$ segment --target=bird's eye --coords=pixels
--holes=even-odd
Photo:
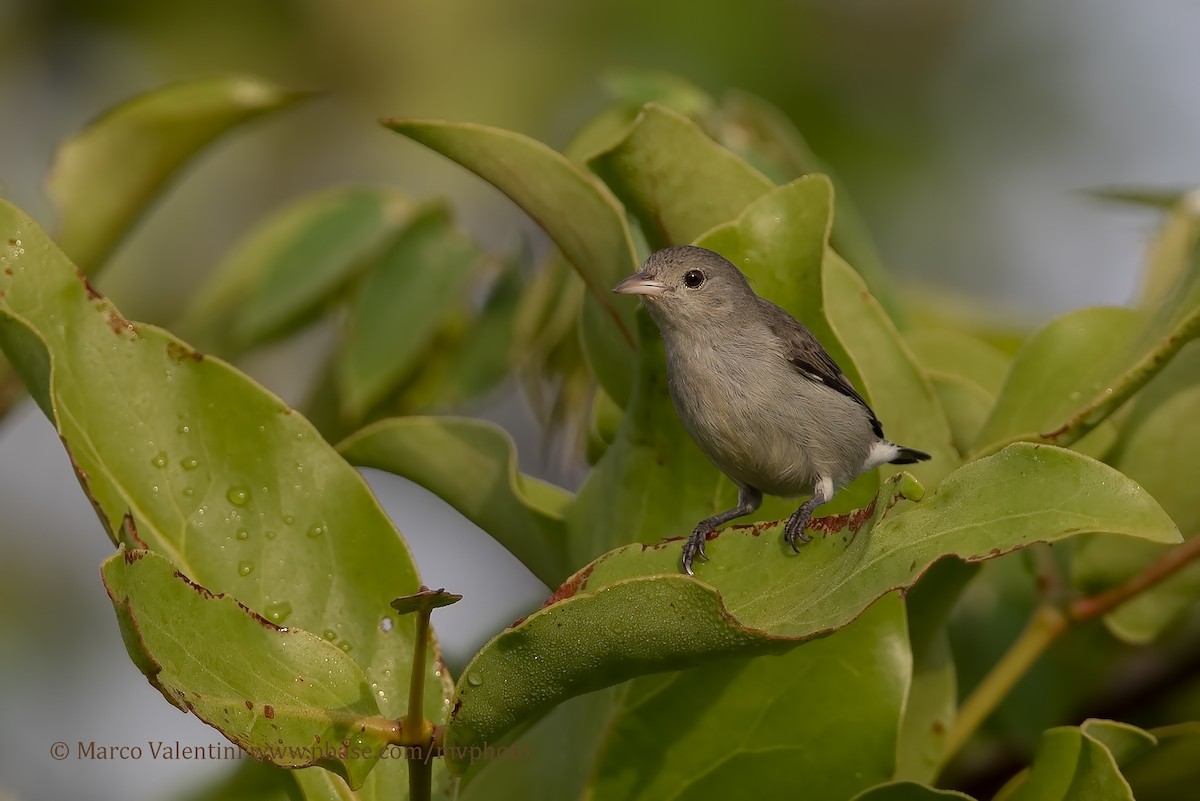
[[[696,289],[704,282],[705,276],[703,272],[699,270],[694,269],[686,272],[683,278],[685,285],[691,289]]]

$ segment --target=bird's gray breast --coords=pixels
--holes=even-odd
[[[810,493],[816,480],[827,476],[839,487],[856,476],[874,438],[866,411],[854,399],[800,374],[788,361],[777,341],[748,332],[707,342],[675,336],[666,341],[670,394],[683,424],[711,461],[730,478],[772,495],[791,496]]]

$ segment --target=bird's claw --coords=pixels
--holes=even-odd
[[[681,561],[681,567],[687,575],[694,576],[692,565],[697,555],[704,561],[709,561],[704,548],[707,537],[711,530],[704,527],[697,527],[689,537],[684,546]]]
[[[796,554],[800,552],[797,540],[804,544],[811,542],[812,538],[804,532],[808,522],[808,518],[798,518],[793,517],[788,522],[785,528],[785,539]]]

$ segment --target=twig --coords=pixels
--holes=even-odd
[[[1178,547],[1171,549],[1158,560],[1126,582],[1100,594],[1079,599],[1068,606],[1067,614],[1074,621],[1087,621],[1103,615],[1180,570],[1200,555],[1200,534],[1197,534]]]

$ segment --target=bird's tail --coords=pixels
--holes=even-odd
[[[898,450],[895,456],[888,461],[893,464],[911,464],[931,459],[930,454],[924,452],[916,449],[901,446],[897,446]]]

